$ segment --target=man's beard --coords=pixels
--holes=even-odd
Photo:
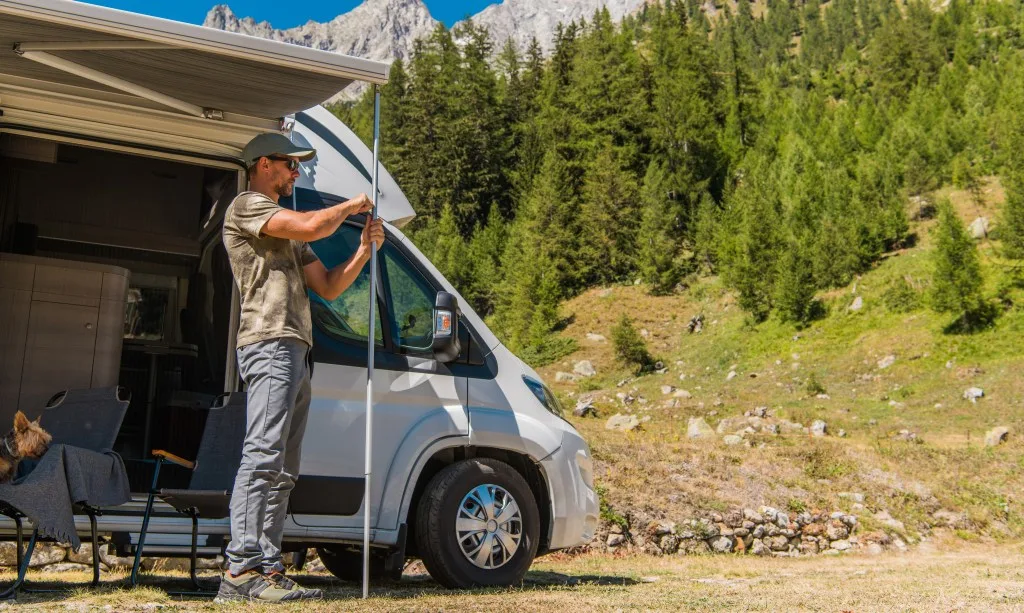
[[[289,197],[292,195],[294,183],[289,181],[278,187],[276,191],[280,197]]]

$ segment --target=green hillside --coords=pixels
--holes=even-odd
[[[885,511],[902,523],[911,540],[954,522],[962,538],[1022,536],[1024,525],[1016,497],[1024,482],[1024,383],[1019,374],[1024,366],[1024,316],[1019,289],[1004,291],[1003,311],[992,327],[972,334],[947,334],[950,318],[925,308],[934,255],[935,219],[911,223],[915,246],[890,252],[849,285],[819,294],[828,314],[802,329],[775,321],[754,325],[717,278],[703,279],[677,295],[653,298],[642,284],[593,289],[564,305],[571,322],[561,334],[576,340],[580,350],[542,370],[547,381],[589,359],[599,374],[553,385],[570,409],[581,399],[591,399],[599,415],[569,418],[589,439],[599,463],[598,480],[614,515],[644,527],[649,519],[681,520],[738,507],[854,511],[869,530],[875,513]],[[772,416],[810,426],[815,419],[826,421],[828,434],[818,439],[800,431],[745,435],[743,445],[726,446],[720,433],[706,441],[687,439],[688,418],[702,416],[712,427],[764,405]],[[606,336],[624,313],[647,333],[646,346],[668,371],[633,377],[633,370],[615,359],[612,342],[588,340],[587,333]],[[980,204],[963,191],[942,190],[929,198],[951,196],[964,223],[998,215],[1005,196],[997,180],[985,180]],[[997,256],[999,242],[979,241],[987,292],[995,295],[1013,269]],[[635,431],[606,431],[607,418],[616,414],[634,414],[643,422]],[[998,425],[1010,428],[1009,441],[996,447],[984,446],[985,432]],[[914,293],[894,302],[892,290],[901,280],[909,283]],[[697,313],[705,316],[703,332],[689,334],[686,323]],[[983,389],[985,396],[972,403],[962,396],[970,386]],[[865,508],[853,509],[857,499],[840,493],[863,493]],[[859,312],[848,309],[859,296],[863,305]],[[621,392],[636,398],[628,404],[615,396]],[[878,364],[890,355],[896,358],[889,367]],[[677,390],[686,390],[691,397],[677,397]]]

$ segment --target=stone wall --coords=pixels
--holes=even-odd
[[[848,551],[861,550],[871,553],[879,553],[889,547],[906,549],[906,542],[883,531],[860,533],[857,517],[840,511],[788,513],[769,507],[761,507],[757,512],[752,509],[738,509],[723,513],[712,513],[707,517],[679,522],[657,520],[636,522],[632,525],[610,522],[604,524],[589,544],[581,549],[613,553],[620,551],[640,552],[656,555],[715,553],[749,553],[755,555],[789,556],[818,554],[835,555]]]

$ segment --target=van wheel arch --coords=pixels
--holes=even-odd
[[[540,538],[536,555],[540,556],[548,552],[551,538],[551,503],[547,481],[539,464],[530,456],[506,449],[483,447],[464,446],[446,448],[438,451],[426,462],[417,479],[405,521],[409,531],[406,541],[406,553],[410,556],[420,556],[416,548],[417,538],[415,533],[417,521],[416,516],[418,507],[427,485],[438,473],[446,467],[460,461],[473,458],[489,458],[501,461],[513,467],[526,481],[535,498],[540,516]]]

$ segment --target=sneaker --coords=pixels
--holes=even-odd
[[[294,592],[297,591],[303,594],[302,599],[322,599],[324,596],[322,589],[310,588],[304,588],[280,571],[273,571],[263,576],[267,581],[279,588]]]
[[[218,593],[213,602],[219,604],[236,601],[252,601],[283,602],[309,598],[301,592],[287,590],[277,586],[255,570],[249,570],[236,577],[232,576],[228,571],[222,577]]]

